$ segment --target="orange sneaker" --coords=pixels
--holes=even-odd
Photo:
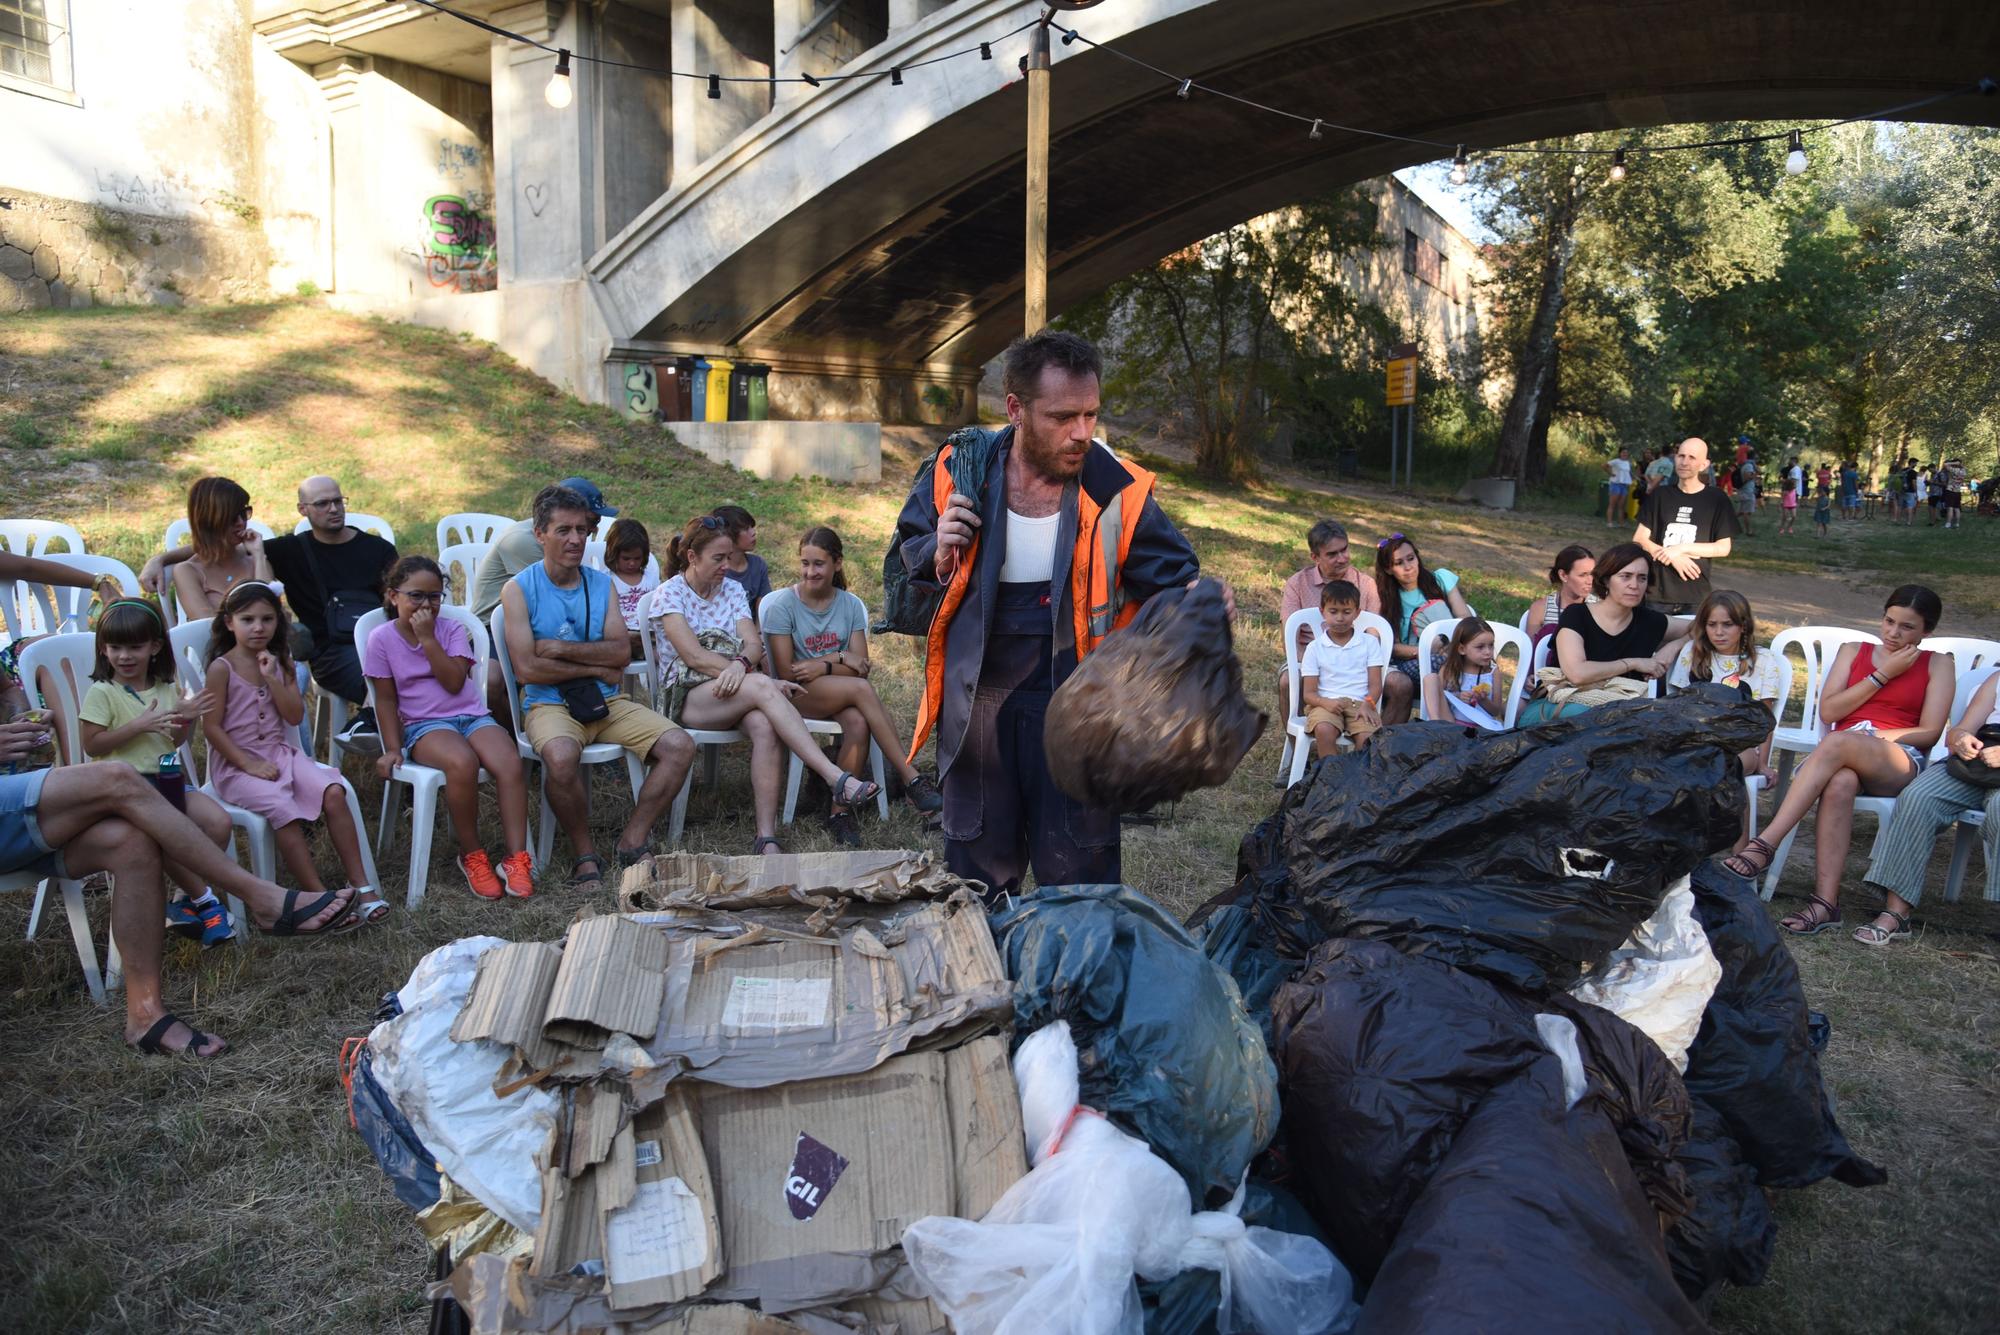
[[[505,881],[505,892],[511,896],[525,898],[531,896],[535,891],[533,860],[529,853],[524,850],[506,856],[501,862],[501,874]]]
[[[490,900],[499,899],[503,893],[501,881],[495,874],[488,854],[482,850],[475,850],[456,859],[457,865],[465,877],[471,891],[480,898]]]

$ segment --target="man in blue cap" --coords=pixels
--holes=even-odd
[[[468,597],[467,607],[482,621],[488,621],[506,586],[523,570],[543,560],[543,548],[535,535],[532,519],[523,519],[498,532],[476,571]],[[583,498],[600,520],[618,515],[618,509],[607,504],[597,484],[579,475],[563,479],[556,485]],[[489,710],[506,727],[511,717],[503,680],[496,660],[489,662],[488,683]]]

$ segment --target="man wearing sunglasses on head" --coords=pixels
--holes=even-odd
[[[352,630],[363,615],[384,605],[383,576],[399,555],[392,543],[347,523],[347,499],[338,480],[316,475],[299,484],[297,510],[310,526],[302,532],[272,538],[264,544],[267,557],[296,619],[294,655],[307,663],[314,681],[358,709],[342,742],[376,735],[372,712],[365,708],[366,687]]]

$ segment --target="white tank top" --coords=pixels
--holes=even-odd
[[[1005,553],[999,579],[1003,583],[1047,583],[1052,577],[1059,513],[1037,518],[1020,515],[1009,508],[1006,515]]]

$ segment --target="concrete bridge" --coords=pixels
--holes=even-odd
[[[967,416],[978,368],[1020,330],[1025,34],[998,40],[1041,12],[1022,0],[621,0],[600,4],[465,2],[457,7],[578,53],[759,79],[721,86],[577,63],[572,106],[556,111],[542,97],[555,60],[404,3],[326,3],[320,29],[293,21],[289,48],[278,34],[301,0],[264,0],[258,29],[315,73],[364,52],[490,84],[493,194],[498,256],[496,341],[591,399],[624,402],[627,364],[665,353],[732,353],[772,363],[775,413],[796,418]],[[1201,92],[1184,100],[1160,77],[1083,43],[1055,47],[1049,304],[1055,312],[1199,237],[1300,198],[1441,154],[1332,127],[1332,123],[1480,148],[1564,133],[1716,119],[1813,119],[1857,115],[2000,72],[2000,5],[1948,0],[1803,0],[1747,5],[1738,0],[1111,0],[1062,21],[1146,61],[1220,89],[1330,121],[1316,140],[1300,126]],[[768,77],[904,68],[990,40],[995,59],[962,58],[886,79],[775,86]],[[1923,119],[2000,125],[2000,97],[1964,96],[1923,110]],[[447,296],[425,299],[414,317],[460,324]]]

